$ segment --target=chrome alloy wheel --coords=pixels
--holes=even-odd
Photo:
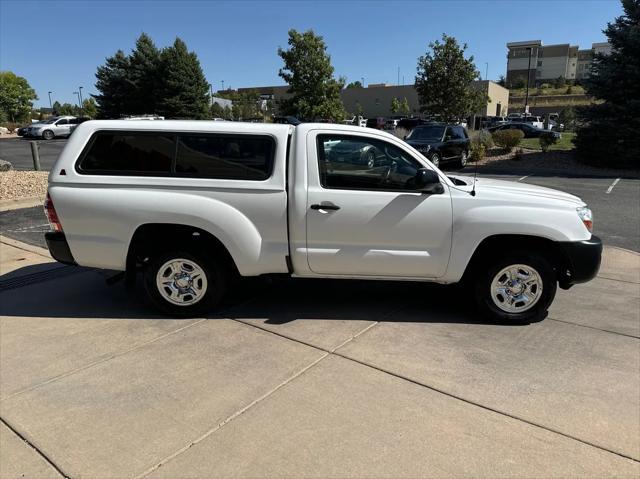
[[[521,264],[515,264],[506,267],[496,274],[491,284],[491,297],[495,305],[500,309],[508,313],[518,313],[526,311],[532,308],[538,301],[542,295],[543,283],[540,275],[535,269],[530,266]]]
[[[159,268],[156,278],[156,285],[162,297],[171,303],[180,306],[187,306],[192,305],[200,301],[207,291],[208,284],[205,272],[203,268],[193,261],[181,258],[177,258],[168,261]]]

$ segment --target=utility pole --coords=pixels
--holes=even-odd
[[[52,101],[51,97],[51,93],[54,93],[51,91],[49,91],[48,94],[50,106],[51,112],[53,115]]]
[[[530,76],[531,60],[532,52],[532,48],[530,47],[526,47],[529,52],[528,66],[527,73],[526,91],[525,100],[524,110],[525,116],[528,114],[528,100],[529,94]]]
[[[400,82],[400,68],[398,65],[397,74],[397,83],[399,86]]]
[[[486,67],[485,78],[483,79],[488,80],[488,69],[489,65],[488,62],[485,62]]]
[[[223,92],[224,90],[224,80],[221,80],[222,90]]]
[[[79,107],[80,99],[79,93],[78,91],[74,91],[73,94],[77,96],[76,97],[78,101],[78,105]]]

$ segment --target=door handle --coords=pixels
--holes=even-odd
[[[309,207],[314,210],[339,210],[340,208],[339,206],[332,204],[313,204]]]

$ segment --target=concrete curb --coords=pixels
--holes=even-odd
[[[48,250],[37,246],[35,246],[0,235],[0,243],[20,249],[46,258],[51,260],[51,257]]]
[[[0,200],[0,212],[13,210],[32,207],[38,206],[42,206],[44,202],[44,197],[30,197],[28,198],[24,198],[8,200]]]

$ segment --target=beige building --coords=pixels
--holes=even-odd
[[[507,73],[506,77],[507,85],[511,86],[521,80],[526,83],[528,71],[530,86],[554,80],[560,77],[570,80],[579,80],[589,75],[594,53],[610,54],[612,46],[608,43],[594,43],[590,50],[579,50],[578,46],[567,44],[543,45],[541,40],[533,40],[507,43]]]
[[[394,115],[391,110],[391,103],[395,97],[402,103],[406,97],[410,110],[409,116],[420,116],[420,106],[417,91],[413,85],[402,85],[372,84],[365,88],[358,88],[342,89],[341,98],[347,113],[354,115],[361,111],[364,117],[388,117]],[[481,116],[494,116],[507,115],[508,109],[509,91],[496,83],[489,81],[475,81],[472,87],[484,90],[489,95],[489,101],[485,108],[475,114]],[[257,90],[266,99],[272,99],[276,101],[288,97],[288,86],[269,86],[238,89],[238,91]],[[396,115],[401,115],[399,111]]]

